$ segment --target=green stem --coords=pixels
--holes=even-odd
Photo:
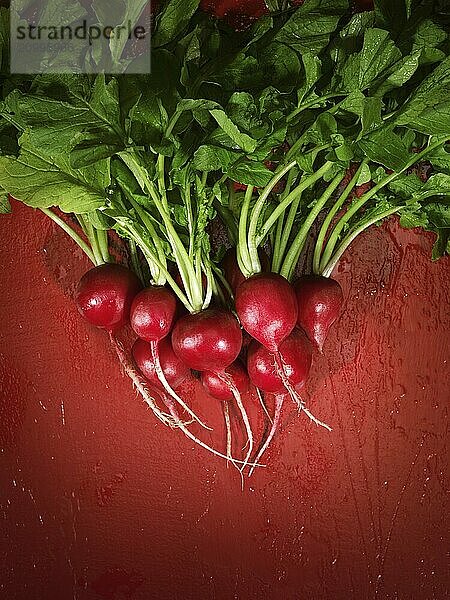
[[[135,228],[126,221],[122,221],[120,218],[116,220],[128,233],[135,241],[141,249],[146,257],[148,256],[159,268],[164,274],[169,285],[182,303],[189,312],[194,312],[194,308],[187,297],[182,291],[167,269],[159,260],[152,249],[146,242]]]
[[[275,244],[274,248],[272,266],[272,272],[279,273],[285,253],[292,231],[297,213],[301,200],[302,195],[300,194],[293,202],[290,207],[286,222],[284,223],[283,214],[278,220]],[[289,174],[286,189],[280,197],[281,201],[289,195],[293,181],[293,170]]]
[[[244,199],[240,214],[239,225],[239,236],[238,253],[243,269],[243,273],[247,278],[252,272],[252,262],[247,244],[247,227],[249,210],[254,188],[255,187],[249,185],[246,190]]]
[[[296,161],[292,161],[277,172],[261,193],[251,213],[247,239],[247,246],[250,257],[252,268],[252,273],[257,273],[260,269],[259,257],[257,249],[259,244],[256,241],[256,233],[260,216],[266,204],[268,198],[273,189],[284,176],[297,165]]]
[[[138,254],[137,247],[136,243],[134,239],[129,239],[128,242],[129,247],[132,266],[134,271],[141,281],[144,286],[145,282],[140,262]]]
[[[97,264],[93,253],[90,247],[66,222],[50,210],[45,208],[41,208],[40,210],[53,221],[72,238],[88,257],[95,266]]]
[[[125,190],[125,194],[138,215],[152,240],[159,261],[167,269],[167,262],[163,246],[150,217],[143,207],[141,207],[127,190]],[[156,285],[164,285],[166,281],[165,277],[163,273],[156,264],[149,263],[149,265],[153,279]]]
[[[99,246],[97,237],[94,228],[92,224],[87,216],[80,215],[80,219],[83,221],[86,234],[91,246],[94,256],[96,265],[104,264],[104,262]]]
[[[99,248],[104,262],[107,263],[111,262],[111,257],[109,251],[108,232],[105,230],[100,230],[96,230]]]
[[[335,94],[337,93],[331,94],[332,93],[325,95],[318,98],[313,99],[303,104],[289,114],[287,118],[287,122],[290,122],[303,111],[318,104],[320,104],[332,98],[344,95],[345,94]]]
[[[417,162],[421,160],[429,152],[441,145],[441,140],[432,144],[409,160],[400,171],[388,175],[365,194],[357,201],[351,205],[347,211],[336,224],[330,236],[322,257],[320,269],[323,273],[323,266],[329,262],[343,229],[348,222],[362,207],[368,201],[381,189],[391,182]]]
[[[328,160],[317,172],[309,176],[305,179],[279,204],[266,221],[261,229],[261,232],[255,244],[258,246],[262,243],[272,227],[277,220],[297,197],[306,189],[318,181],[331,167],[333,163]]]
[[[369,159],[364,159],[353,177],[328,213],[321,227],[315,247],[313,261],[313,272],[318,275],[320,271],[320,261],[325,239],[330,226],[335,216],[341,208],[357,182],[364,167],[367,163]]]
[[[342,256],[347,249],[358,235],[374,224],[404,208],[402,205],[385,211],[364,222],[346,236],[338,247],[333,257],[329,261],[323,269],[321,274],[325,277],[330,277],[334,269]]]
[[[179,237],[173,225],[170,217],[158,195],[158,192],[154,183],[150,178],[145,166],[141,165],[141,158],[138,151],[128,151],[120,153],[120,157],[125,163],[128,168],[132,171],[142,190],[150,195],[161,217],[166,230],[167,236],[185,287],[186,292],[195,310],[200,310],[203,303],[202,296],[202,290],[197,284],[195,271],[191,262],[189,255]]]
[[[335,176],[322,195],[318,200],[303,223],[292,244],[287,254],[280,272],[281,275],[290,280],[295,269],[296,264],[302,251],[311,228],[320,213],[339,185],[344,174],[340,173]]]
[[[164,206],[165,210],[168,210],[168,206],[167,195],[165,185],[165,157],[160,154],[157,161],[158,183],[158,187],[159,193],[161,197],[163,206]]]

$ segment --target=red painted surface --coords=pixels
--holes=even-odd
[[[200,599],[339,600],[379,598],[385,600],[442,600],[448,597],[448,450],[447,445],[449,260],[433,264],[429,259],[432,236],[400,230],[395,223],[374,229],[356,243],[349,259],[341,264],[338,275],[346,297],[343,316],[326,341],[323,356],[316,355],[308,392],[309,407],[334,427],[332,434],[315,427],[294,411],[285,414],[284,427],[269,455],[269,466],[256,473],[241,493],[238,473],[155,420],[133,393],[128,380],[122,376],[105,335],[82,322],[70,298],[73,286],[88,265],[71,243],[40,215],[15,203],[13,215],[0,217],[1,252],[0,327],[0,482],[1,558],[0,597],[10,600],[192,600]],[[223,445],[219,404],[204,396],[196,386],[192,404],[216,426],[213,439]]]

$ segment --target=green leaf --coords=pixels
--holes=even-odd
[[[267,127],[264,127],[259,114],[258,108],[255,103],[253,96],[247,92],[235,92],[230,98],[226,108],[226,112],[229,117],[240,129],[259,137],[266,131]]]
[[[7,214],[11,212],[11,206],[9,200],[8,194],[4,191],[0,189],[0,214]]]
[[[74,170],[65,158],[54,159],[37,152],[33,146],[29,145],[29,139],[25,133],[21,140],[21,152],[19,158],[11,157],[0,157],[0,178],[3,187],[26,204],[33,207],[46,208],[53,206],[58,206],[65,212],[85,213],[104,206],[106,202],[106,187],[110,184],[109,161],[102,161],[84,169]]]
[[[155,48],[161,46],[166,45],[176,37],[183,31],[198,8],[201,0],[170,0],[157,20],[156,29],[153,36],[153,44]]]
[[[336,30],[339,20],[344,15],[348,8],[348,0],[307,0],[303,5],[298,8],[292,16],[279,31],[275,38],[279,42],[283,43],[297,51],[302,53],[307,52],[318,55],[328,44],[332,33]]]
[[[73,141],[80,140],[70,152],[70,163],[73,168],[78,169],[110,157],[124,149],[124,144],[117,140],[117,136],[113,134],[99,134],[93,132],[89,133],[84,132],[77,135]]]
[[[362,91],[367,89],[371,84],[396,62],[401,59],[401,53],[390,38],[388,32],[384,30],[373,28],[365,31],[363,49],[358,53],[352,54],[338,72],[337,76],[341,81],[341,90],[352,91],[356,88]]]
[[[297,52],[287,45],[281,43],[273,42],[266,47],[259,57],[260,66],[266,74],[266,81],[270,81],[277,87],[288,85],[290,89],[295,85],[299,78],[301,67],[300,61]]]
[[[377,130],[361,139],[357,145],[371,160],[395,171],[401,171],[407,163],[410,157],[408,149],[400,137],[391,130],[382,129]]]
[[[322,74],[322,64],[320,59],[315,55],[311,53],[303,53],[301,58],[302,58],[304,73],[304,82],[300,87],[297,94],[299,105],[309,97],[310,93]]]
[[[236,161],[237,154],[226,149],[215,146],[210,146],[204,145],[199,147],[197,151],[195,152],[192,164],[194,168],[200,171],[208,172],[218,170],[222,170],[226,171],[230,164]]]
[[[395,120],[397,125],[407,125],[417,131],[427,134],[442,134],[447,135],[450,130],[450,55],[433,70],[431,74],[423,80],[410,97]]]
[[[230,168],[227,174],[230,179],[239,183],[247,185],[252,185],[258,187],[264,187],[269,183],[273,176],[273,172],[271,171],[261,163],[246,161],[239,161]]]
[[[216,121],[221,129],[231,138],[236,145],[247,153],[252,153],[255,149],[258,142],[246,134],[241,132],[226,114],[223,110],[219,110],[215,109],[210,111],[212,116]]]

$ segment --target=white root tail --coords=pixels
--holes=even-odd
[[[268,448],[274,436],[278,429],[280,421],[282,409],[285,397],[285,394],[277,394],[275,397],[275,405],[274,416],[272,421],[272,425],[268,435],[263,445],[260,449],[255,459],[256,464],[259,461]],[[254,470],[254,467],[252,467],[249,473],[249,477],[251,476]]]
[[[244,462],[240,460],[236,459],[232,457],[228,457],[208,445],[198,438],[181,423],[179,426],[179,428],[189,439],[203,448],[214,455],[219,457],[228,461],[230,460],[234,463],[240,464],[244,464]],[[166,394],[162,393],[161,395],[163,400],[167,407],[173,419],[179,421],[178,412],[175,403],[171,397]],[[247,464],[253,467],[260,466],[266,466],[254,463],[249,463]]]
[[[204,428],[211,431],[212,429],[202,422],[202,421],[187,405],[173,389],[167,381],[159,359],[159,356],[157,346],[157,342],[150,342],[151,353],[157,377],[167,394],[173,398],[196,422]]]
[[[120,363],[124,371],[127,375],[132,380],[133,384],[140,394],[144,401],[162,423],[173,428],[180,426],[180,422],[171,415],[161,411],[157,405],[155,400],[147,388],[145,383],[142,378],[132,364],[127,355],[121,343],[110,331],[109,336],[111,343],[115,350]]]
[[[264,397],[260,389],[256,387],[256,392],[261,406],[264,412],[272,425],[273,421],[273,420],[266,406]]]
[[[304,402],[295,389],[289,380],[284,370],[282,359],[278,352],[278,356],[275,356],[275,366],[278,374],[282,380],[284,386],[289,394],[289,395],[297,407],[299,412],[304,411],[311,421],[317,425],[322,427],[328,430],[328,431],[332,431],[332,428],[315,417],[307,408],[304,403]]]
[[[248,415],[242,402],[241,396],[239,391],[233,382],[232,378],[225,372],[223,373],[217,373],[218,377],[229,387],[232,393],[241,414],[247,434],[248,448],[242,467],[240,469],[241,473],[245,468],[248,464],[251,455],[253,450],[254,442],[253,434],[249,420]]]
[[[226,454],[230,462],[231,461],[232,451],[232,435],[230,418],[228,401],[223,402],[223,411],[224,419],[226,427]]]

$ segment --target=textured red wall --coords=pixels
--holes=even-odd
[[[441,600],[448,597],[448,499],[447,460],[449,260],[433,264],[429,259],[432,236],[400,230],[394,222],[362,237],[337,273],[346,293],[345,312],[327,341],[324,356],[315,356],[314,373],[308,385],[308,403],[316,414],[334,426],[331,435],[290,411],[269,455],[269,466],[256,472],[242,493],[237,473],[155,420],[133,393],[129,381],[122,376],[104,333],[92,329],[80,319],[69,296],[74,284],[88,265],[72,244],[39,214],[15,204],[13,215],[0,218],[1,259],[0,324],[0,487],[1,557],[0,597],[11,600],[192,600],[197,599],[288,600],[393,599]],[[201,394],[198,387],[192,390],[193,403],[220,429],[219,405]],[[220,443],[222,431],[213,438]]]

